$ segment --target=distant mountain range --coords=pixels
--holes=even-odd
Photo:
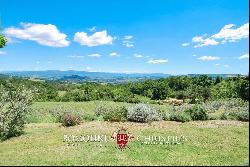
[[[0,74],[28,78],[37,78],[45,80],[59,81],[66,82],[81,82],[85,81],[94,82],[106,82],[111,83],[137,81],[148,79],[157,79],[164,78],[172,76],[173,75],[168,74],[158,73],[130,73],[132,74],[124,73],[120,73],[98,72],[77,71],[71,70],[67,71],[53,70],[49,70],[47,71],[6,71],[0,72]],[[224,78],[237,76],[239,74],[206,74],[209,76],[213,78],[219,76]],[[194,77],[199,76],[205,74],[187,74],[188,76],[192,76]]]
[[[5,75],[21,77],[28,78],[37,78],[47,80],[57,80],[67,82],[72,82],[70,81],[77,82],[85,81],[96,82],[120,82],[135,81],[149,79],[154,79],[165,78],[170,76],[169,74],[157,73],[150,73],[152,74],[146,73],[133,73],[129,74],[125,73],[118,73],[98,72],[77,71],[71,70],[67,71],[53,70],[50,70],[46,71],[6,71],[0,72],[0,73]]]

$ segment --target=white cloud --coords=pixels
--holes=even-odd
[[[135,53],[134,56],[134,57],[138,58],[142,58],[143,56],[140,54]]]
[[[191,56],[195,57],[198,55],[194,54]]]
[[[132,35],[128,35],[123,37],[125,38],[123,39],[128,40],[130,40],[134,37]]]
[[[94,57],[98,58],[102,56],[101,55],[96,53],[97,54],[91,54],[87,56],[89,57]]]
[[[0,51],[0,55],[5,55],[7,53],[4,51]]]
[[[249,23],[247,23],[241,26],[242,27],[236,28],[234,30],[235,25],[234,24],[230,24],[226,25],[221,29],[219,33],[213,35],[212,37],[216,39],[223,39],[225,43],[226,42],[235,42],[242,39],[250,37],[249,36]]]
[[[74,55],[71,55],[67,57],[71,58],[84,58],[84,56]]]
[[[185,47],[191,45],[188,43],[183,43],[182,46]]]
[[[42,45],[54,47],[64,47],[69,46],[70,42],[67,40],[66,39],[67,35],[63,33],[60,32],[55,25],[49,24],[45,24],[25,23],[21,23],[21,28],[10,27],[5,29],[4,32],[5,35],[9,38],[16,38],[24,40],[28,40],[35,41],[40,44]]]
[[[213,45],[217,45],[220,43],[218,42],[217,41],[213,39],[208,38],[206,39],[205,39],[200,43],[194,46],[196,48],[206,46]]]
[[[221,57],[209,56],[203,56],[196,59],[204,61],[210,61],[219,60],[220,58]]]
[[[220,66],[220,64],[215,64],[215,66]]]
[[[111,57],[119,57],[121,55],[117,54],[119,53],[113,52],[109,54]]]
[[[129,48],[134,46],[133,41],[132,42],[133,36],[131,35],[126,35],[128,36],[124,36],[123,41],[123,45],[127,47],[129,47]]]
[[[206,35],[201,36],[196,36],[192,38],[192,42],[197,43],[199,43],[194,46],[195,48],[211,45],[217,45],[220,43],[215,40],[210,38],[206,38],[205,39]]]
[[[128,48],[135,46],[131,43],[124,43],[123,45],[127,47],[130,47]]]
[[[111,45],[114,39],[112,36],[108,35],[106,30],[102,30],[104,31],[96,32],[92,35],[88,36],[87,33],[83,32],[79,32],[75,33],[74,37],[74,41],[80,43],[80,45],[85,45],[89,47],[97,46],[102,45]]]
[[[153,64],[161,64],[166,63],[169,61],[165,59],[153,59],[155,60],[150,60],[146,63]]]
[[[249,59],[249,53],[247,53],[243,55],[238,58],[239,60],[244,59]]]
[[[192,38],[192,42],[195,43],[195,48],[212,45],[224,44],[228,42],[237,42],[242,39],[250,37],[249,36],[249,23],[247,23],[237,28],[232,28],[236,26],[234,24],[230,24],[226,25],[217,33],[209,37],[208,38],[206,34],[202,36],[196,36]]]
[[[192,38],[192,42],[203,42],[205,40],[203,38],[207,35],[202,35],[204,36],[196,36]]]
[[[225,64],[227,65],[224,65],[225,68],[229,68],[229,65]]]

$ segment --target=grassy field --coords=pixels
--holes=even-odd
[[[131,104],[122,102],[104,101],[90,101],[88,102],[37,102],[32,105],[32,107],[33,111],[31,113],[28,118],[28,122],[33,123],[54,123],[55,119],[51,113],[51,111],[56,110],[61,108],[65,109],[69,111],[75,111],[79,113],[81,113],[83,121],[84,120],[88,121],[95,119],[94,114],[95,107],[103,103],[109,103],[110,105],[115,104],[127,106],[133,105]],[[167,111],[169,107],[170,106],[164,105],[151,104],[151,106],[153,106],[159,109],[165,110]]]
[[[223,165],[245,165],[249,164],[249,148],[248,141],[249,143],[248,123],[244,123],[235,121],[217,121],[195,122],[182,123],[162,121],[163,122],[154,122],[152,125],[135,123],[111,123],[100,121],[86,122],[74,127],[66,128],[54,123],[28,124],[25,130],[25,134],[19,137],[13,138],[0,143],[0,165],[133,165]],[[186,135],[188,140],[181,145],[142,145],[138,142],[129,142],[130,149],[125,149],[123,152],[116,148],[116,142],[110,142],[102,144],[94,142],[90,143],[82,143],[78,146],[67,146],[63,141],[63,134],[70,134],[76,135],[85,134],[105,134],[109,136],[122,125],[135,135]]]
[[[23,135],[9,139],[0,143],[0,165],[249,165],[249,122],[215,120],[211,121],[195,121],[184,123],[169,121],[154,122],[150,124],[144,123],[133,123],[129,122],[121,123],[113,123],[95,120],[91,121],[84,120],[80,125],[72,127],[66,128],[57,123],[53,123],[53,118],[49,111],[52,108],[62,106],[71,108],[84,113],[85,117],[93,115],[93,111],[95,107],[100,102],[94,101],[93,102],[73,103],[36,103],[33,105],[34,113],[30,118],[34,123],[26,124],[25,131]],[[122,151],[118,149],[115,141],[109,140],[109,142],[82,142],[75,146],[68,146],[63,140],[65,135],[84,135],[99,134],[106,135],[110,138],[113,132],[122,127],[124,127],[135,136],[141,135],[146,136],[156,135],[169,136],[178,136],[182,135],[187,137],[187,141],[179,145],[147,145],[135,140],[129,143],[129,148]],[[159,106],[163,108],[168,106]]]

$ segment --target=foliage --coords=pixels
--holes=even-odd
[[[106,121],[116,122],[125,121],[127,117],[127,110],[125,106],[115,104],[105,103],[96,107],[95,111],[95,115],[100,117],[100,116]]]
[[[78,102],[98,100],[133,103],[140,103],[145,101],[137,97],[142,97],[148,99],[152,104],[156,100],[163,100],[169,98],[173,98],[182,99],[190,103],[195,104],[215,100],[234,98],[239,98],[243,100],[249,100],[249,84],[248,77],[243,76],[223,78],[220,77],[212,78],[206,75],[196,76],[197,77],[185,76],[176,76],[162,79],[152,80],[147,80],[140,82],[136,82],[117,84],[109,84],[87,83],[76,84],[70,83],[61,83],[54,81],[34,81],[26,79],[16,78],[9,79],[13,85],[23,85],[28,89],[37,90],[37,94],[35,94],[35,101],[56,101],[69,102],[74,101]],[[6,82],[6,78],[0,76],[0,83]]]
[[[196,105],[190,109],[185,111],[185,113],[189,114],[192,119],[192,120],[196,121],[194,120],[208,120],[208,115],[207,111],[200,106],[198,105]]]
[[[6,47],[5,46],[7,42],[7,39],[2,35],[0,33],[0,48]]]
[[[73,126],[80,123],[82,115],[82,112],[78,112],[76,111],[72,108],[67,108],[67,109],[61,106],[56,106],[58,107],[55,107],[50,110],[49,111],[55,119],[55,120],[57,123],[61,123],[66,126],[68,126],[66,125]],[[71,124],[72,122],[72,125]]]
[[[79,125],[81,121],[79,116],[78,115],[70,114],[66,114],[65,116],[64,114],[62,125],[67,127],[72,126]]]
[[[27,90],[23,87],[14,87],[13,85],[9,84],[4,86],[0,84],[0,138],[5,139],[15,136],[16,136],[20,135],[23,131],[24,126],[25,122],[25,118],[29,112],[30,111],[30,107],[32,100],[32,91],[28,90]]]
[[[185,122],[191,121],[192,119],[190,115],[188,113],[184,112],[172,112],[170,115],[169,119],[172,121]]]
[[[237,107],[231,108],[231,109],[226,111],[222,114],[221,119],[226,120],[234,120],[245,121],[249,121],[249,110],[248,106],[244,106],[242,107]]]
[[[146,122],[157,121],[162,120],[162,118],[157,112],[155,108],[149,106],[149,105],[141,103],[137,104],[128,108],[128,113],[127,117],[129,121],[136,122]]]

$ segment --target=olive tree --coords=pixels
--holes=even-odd
[[[0,85],[0,138],[1,140],[5,139],[22,134],[25,122],[25,118],[28,113],[30,110],[30,106],[32,102],[32,93],[30,90],[26,90],[25,88],[21,86],[22,87],[6,86]]]

